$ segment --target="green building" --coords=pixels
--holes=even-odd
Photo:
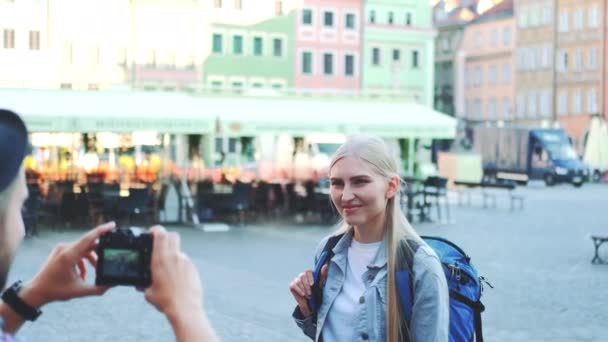
[[[217,23],[211,24],[209,32],[210,51],[203,65],[203,82],[206,87],[218,91],[222,89],[238,94],[246,89],[270,89],[285,89],[293,86],[294,36],[294,21],[295,11],[286,14],[273,16],[251,25],[240,25]]]
[[[436,33],[432,26],[431,13],[431,6],[429,1],[414,0],[370,0],[365,2],[364,13],[364,30],[362,67],[363,73],[362,85],[364,93],[379,94],[391,94],[410,99],[431,107],[433,103],[434,63],[434,40]]]

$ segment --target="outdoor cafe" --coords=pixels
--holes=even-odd
[[[34,221],[46,220],[53,225],[66,222],[97,222],[104,219],[139,220],[146,222],[185,220],[195,214],[202,220],[235,219],[239,221],[284,217],[306,218],[312,216],[325,220],[335,217],[330,204],[326,172],[297,155],[308,151],[297,143],[307,134],[318,133],[349,135],[359,133],[379,135],[394,146],[396,156],[402,160],[403,175],[414,182],[423,186],[415,172],[417,142],[421,139],[447,139],[455,137],[456,123],[454,119],[418,104],[388,101],[334,100],[292,98],[204,97],[172,93],[105,91],[90,92],[34,90],[0,90],[0,104],[23,115],[31,133],[32,153],[25,162],[33,200],[38,199]]]

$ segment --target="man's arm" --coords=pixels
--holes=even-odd
[[[31,307],[37,309],[53,301],[64,301],[74,298],[95,295],[100,295],[106,292],[108,288],[85,283],[86,272],[85,259],[95,268],[98,257],[94,254],[97,238],[115,228],[115,224],[111,222],[95,228],[87,233],[79,240],[70,244],[63,243],[56,246],[51,252],[45,263],[31,281],[25,285],[18,295],[27,304]],[[4,322],[3,331],[12,334],[16,333],[26,320],[4,302],[0,302],[0,315]]]

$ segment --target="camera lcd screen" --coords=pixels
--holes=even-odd
[[[137,250],[129,249],[117,249],[109,248],[104,250],[103,270],[105,275],[110,277],[125,278],[136,278],[139,274],[138,270],[139,264],[139,253]]]

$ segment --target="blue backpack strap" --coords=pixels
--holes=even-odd
[[[395,277],[401,312],[409,326],[412,316],[413,301],[414,295],[414,288],[412,272],[414,255],[420,245],[411,239],[406,241],[402,240],[398,247],[401,251],[397,254],[405,257],[396,261],[396,268]]]
[[[313,271],[313,277],[314,283],[311,290],[312,294],[308,302],[311,311],[315,317],[322,303],[322,293],[323,289],[320,285],[320,280],[321,270],[324,265],[329,264],[330,260],[334,256],[333,249],[337,244],[344,234],[339,234],[328,239],[328,240],[317,260],[317,262]]]

